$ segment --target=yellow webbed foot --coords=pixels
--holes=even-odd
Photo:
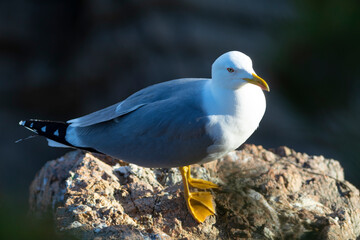
[[[215,210],[213,204],[213,198],[210,192],[190,192],[189,185],[192,187],[203,189],[218,188],[218,185],[211,182],[200,179],[195,179],[191,178],[190,173],[190,166],[185,166],[179,168],[182,175],[184,187],[184,196],[186,201],[187,207],[189,211],[195,220],[200,223],[204,221],[207,217],[215,214]]]
[[[200,179],[197,179],[191,178],[187,180],[190,186],[195,188],[204,189],[218,188],[220,187],[216,184],[212,182]]]
[[[181,168],[183,168],[187,178],[188,184],[192,187],[201,189],[205,189],[218,188],[220,187],[216,184],[209,181],[208,181],[201,179],[196,179],[191,177],[191,175],[190,166],[185,166]]]
[[[213,204],[213,198],[210,192],[192,192],[188,198],[186,199],[187,203],[187,206],[191,214],[196,221],[200,223],[205,221],[207,217],[215,214],[215,210]]]

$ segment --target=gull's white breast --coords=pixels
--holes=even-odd
[[[207,133],[209,134],[214,141],[214,144],[207,148],[208,155],[202,162],[210,161],[221,157],[237,148],[247,140],[257,128],[264,114],[266,107],[265,97],[262,90],[259,87],[252,84],[245,84],[236,91],[224,89],[211,89],[211,85],[209,84],[204,88],[203,99],[204,110],[208,113],[210,121],[206,128]]]

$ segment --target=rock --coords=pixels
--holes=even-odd
[[[143,168],[101,155],[74,151],[56,160],[48,162],[37,175],[30,188],[30,205],[32,212],[39,214],[52,210],[59,231],[73,234],[76,238],[87,239],[234,239],[244,238],[267,239],[355,239],[360,236],[360,201],[359,190],[344,179],[343,170],[338,161],[317,156],[309,156],[284,147],[269,151],[260,146],[246,145],[240,150],[230,153],[222,159],[208,163],[202,166],[193,166],[192,176],[212,181],[222,185],[221,189],[213,192],[215,199],[217,215],[209,217],[203,224],[196,223],[188,212],[183,197],[183,190],[180,173],[177,169],[155,169]]]

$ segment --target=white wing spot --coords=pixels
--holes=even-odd
[[[45,126],[41,128],[41,130],[42,132],[46,132],[46,126]]]
[[[59,130],[56,130],[54,133],[55,136],[59,136]]]

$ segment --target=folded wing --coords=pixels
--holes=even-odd
[[[170,95],[175,92],[183,85],[190,82],[195,81],[199,81],[199,79],[180,79],[166,82],[153,85],[143,89],[133,94],[123,101],[115,104],[108,107],[84,116],[67,121],[71,127],[85,127],[104,122],[111,120],[116,118],[130,113],[148,104],[165,99],[169,98]]]
[[[136,105],[132,107],[126,108],[122,108],[121,106],[123,102],[122,102],[115,104],[108,107],[92,113],[78,118],[67,121],[67,123],[70,123],[72,127],[84,127],[111,120],[115,118],[129,113],[145,105],[145,103]]]

